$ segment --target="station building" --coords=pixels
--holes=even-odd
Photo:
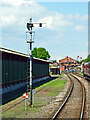
[[[60,71],[71,70],[75,69],[77,71],[78,66],[80,66],[82,64],[80,63],[76,60],[70,57],[67,56],[63,59],[59,60],[60,70]]]

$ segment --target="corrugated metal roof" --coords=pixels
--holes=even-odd
[[[48,61],[43,59],[32,57],[36,60],[40,60],[41,61],[48,62],[51,63]]]
[[[12,50],[0,47],[0,51],[13,54],[22,56],[26,57],[30,57],[26,54],[22,53]]]
[[[9,53],[21,56],[28,57],[28,58],[31,57],[27,54],[22,53],[12,50],[1,47],[0,46],[0,51],[3,52]],[[49,62],[49,61],[37,58],[33,57],[33,59],[38,60],[45,62]]]

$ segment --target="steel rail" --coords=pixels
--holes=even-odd
[[[85,92],[85,88],[83,84],[78,78],[71,74],[70,73],[71,76],[78,80],[82,87],[83,95],[82,107],[80,116],[80,120],[84,119],[83,118],[85,105],[85,96],[86,96]]]
[[[89,77],[85,77],[77,73],[78,74],[73,74],[75,75],[88,81],[89,82],[90,82],[90,78]]]
[[[81,75],[77,73],[73,73],[73,74],[78,76],[79,77],[83,78],[83,79],[85,78]]]
[[[72,84],[69,92],[66,98],[63,103],[55,114],[52,119],[53,120],[55,120],[58,115],[63,108],[67,102],[67,101],[69,98],[72,92],[74,85],[74,83],[68,75],[67,75],[69,78]]]

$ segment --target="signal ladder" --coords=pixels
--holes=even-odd
[[[31,91],[30,90],[30,82],[29,84],[30,80],[30,59],[29,58],[27,64],[28,64],[27,77],[27,92]]]

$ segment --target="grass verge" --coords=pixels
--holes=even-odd
[[[42,90],[44,91],[48,91],[46,93],[48,92],[47,96],[55,96],[61,91],[62,91],[63,88],[66,82],[66,80],[59,80],[59,78],[58,78],[54,80],[44,84],[41,86],[36,88],[36,90],[43,89],[41,88],[46,87]]]
[[[83,76],[83,73],[79,73],[79,74]]]
[[[61,80],[58,78],[56,79],[55,79],[49,82],[44,84],[39,87],[38,86],[35,90],[43,89],[36,94],[35,95],[35,99],[34,106],[32,107],[29,106],[29,102],[27,102],[27,111],[25,111],[25,103],[23,102],[19,104],[13,108],[12,108],[9,110],[3,113],[2,112],[2,117],[5,118],[35,118],[37,113],[40,113],[41,112],[40,108],[41,110],[41,107],[48,105],[53,98],[54,97],[59,94],[60,90],[61,92],[66,82],[66,80]],[[23,97],[22,95],[20,99],[23,99]],[[17,100],[14,102],[17,102],[18,98]]]

